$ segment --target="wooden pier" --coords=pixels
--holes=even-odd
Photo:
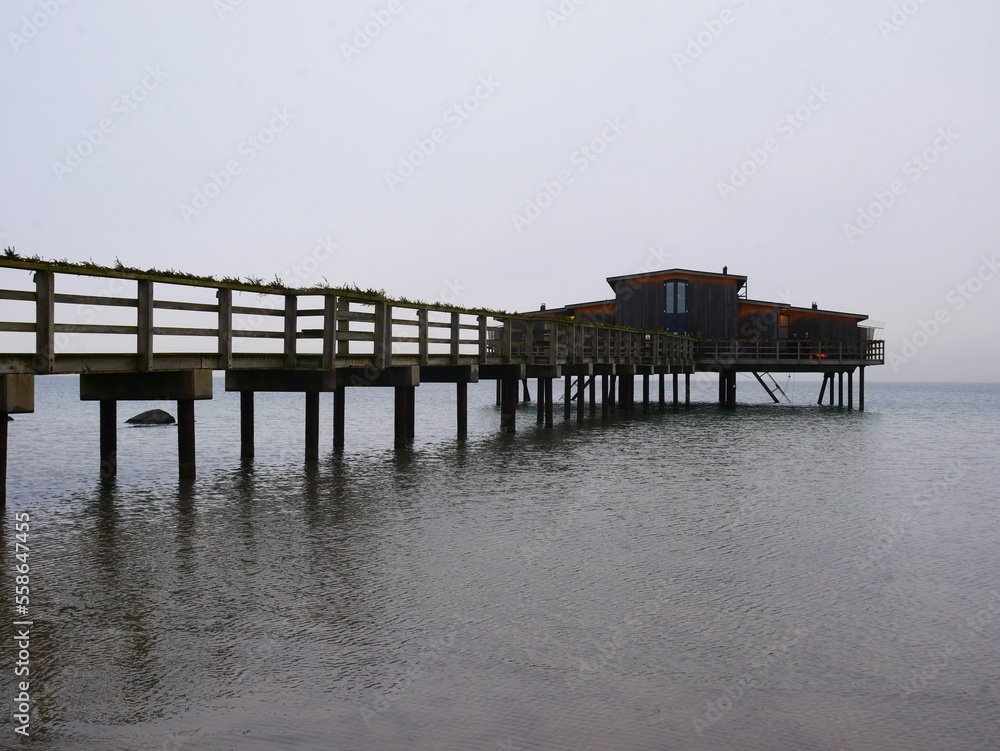
[[[457,438],[467,436],[467,385],[482,380],[497,380],[501,429],[515,431],[520,385],[537,378],[538,422],[553,425],[553,380],[564,379],[564,418],[581,420],[595,416],[599,377],[602,419],[617,406],[628,414],[633,410],[635,376],[642,376],[642,410],[651,410],[650,377],[659,376],[659,409],[667,406],[667,376],[671,376],[671,407],[690,406],[690,377],[697,370],[719,371],[721,405],[735,405],[735,372],[762,369],[775,362],[825,374],[832,376],[855,371],[882,361],[881,343],[869,342],[861,348],[827,342],[791,349],[785,343],[704,342],[662,330],[641,330],[570,317],[523,315],[388,299],[378,293],[330,288],[293,289],[272,285],[7,257],[0,260],[0,300],[12,314],[0,317],[0,331],[33,337],[33,346],[17,351],[0,351],[0,482],[6,499],[7,415],[34,412],[34,376],[54,374],[79,374],[81,399],[100,402],[98,463],[103,478],[117,473],[118,400],[177,401],[179,474],[191,478],[196,472],[195,401],[213,398],[213,371],[225,372],[225,390],[239,392],[241,457],[248,459],[254,455],[254,395],[258,392],[302,392],[305,396],[305,460],[319,459],[320,393],[333,394],[333,449],[344,448],[345,391],[352,387],[394,388],[394,434],[396,446],[406,446],[415,436],[415,389],[422,383],[455,383]],[[100,277],[110,282],[99,295],[63,292],[69,277]],[[128,323],[93,324],[103,311],[127,309]],[[194,292],[214,301],[192,302],[179,299]],[[87,351],[73,351],[76,336],[87,339]],[[31,275],[31,285],[13,283],[19,272]],[[179,325],[176,318],[199,318],[198,324]]]

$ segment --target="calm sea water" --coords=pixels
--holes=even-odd
[[[427,385],[418,388],[416,445],[409,451],[393,451],[390,390],[349,390],[346,451],[303,463],[302,395],[258,395],[257,458],[250,466],[239,463],[238,399],[217,383],[215,400],[197,403],[199,478],[189,483],[176,478],[176,428],[120,428],[118,480],[102,485],[97,476],[97,405],[78,401],[76,378],[38,378],[37,412],[10,423],[9,505],[0,525],[3,663],[0,747],[52,750],[355,750],[894,749],[941,751],[1000,747],[1000,385],[868,385],[868,413],[814,406],[818,383],[794,383],[797,406],[764,405],[759,387],[741,380],[740,399],[759,401],[730,412],[714,407],[715,381],[698,382],[693,409],[656,414],[536,427],[532,405],[522,409],[516,435],[499,434],[492,382],[470,388],[470,439],[453,441],[453,386]],[[13,733],[13,515],[31,516],[31,742]],[[151,407],[171,404],[122,403],[120,420]],[[323,397],[323,446],[331,443],[329,400]]]

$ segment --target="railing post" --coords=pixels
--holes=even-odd
[[[478,318],[478,337],[479,363],[482,365],[487,363],[488,345],[487,316],[481,314]]]
[[[503,321],[503,332],[502,355],[504,364],[510,364],[512,361],[512,320],[506,317]]]
[[[339,356],[346,356],[350,355],[350,321],[348,317],[350,312],[350,300],[346,297],[340,295],[337,299],[336,344],[336,354]]]
[[[460,347],[460,314],[457,312],[452,312],[451,316],[450,337],[450,347],[451,365],[459,365]]]
[[[428,313],[428,309],[420,309],[418,312],[418,346],[419,364],[426,366],[429,362],[429,344],[428,340],[429,336]]]
[[[298,323],[297,304],[297,296],[294,294],[286,294],[285,298],[284,315],[284,346],[285,368],[293,368],[296,366],[297,354],[297,327]]]
[[[392,329],[391,317],[393,308],[383,299],[375,303],[374,348],[375,368],[383,370],[391,365],[392,351],[391,343]]]
[[[549,321],[544,325],[548,331],[548,356],[547,361],[550,366],[556,365],[558,361],[558,339],[559,335],[557,322]]]
[[[153,349],[153,282],[140,279],[137,283],[137,348],[138,370],[147,371],[152,369]]]
[[[35,370],[40,373],[54,373],[55,360],[54,313],[54,273],[50,271],[36,271],[34,275],[36,290],[36,311],[35,315],[36,345]]]
[[[328,294],[324,296],[323,341],[322,368],[327,369],[333,369],[336,365],[336,337],[338,318],[338,295]]]
[[[232,331],[232,290],[228,288],[221,288],[217,290],[218,306],[218,352],[219,360],[218,365],[220,369],[228,369],[232,367],[233,344]]]

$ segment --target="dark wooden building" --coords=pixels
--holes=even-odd
[[[667,270],[607,278],[615,294],[617,325],[649,330],[664,330],[703,339],[728,339],[737,337],[736,319],[739,298],[746,285],[746,276],[678,269]]]

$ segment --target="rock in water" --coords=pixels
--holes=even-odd
[[[174,417],[165,411],[159,409],[155,409],[144,412],[126,420],[126,423],[138,425],[154,425],[171,424],[176,422]]]

